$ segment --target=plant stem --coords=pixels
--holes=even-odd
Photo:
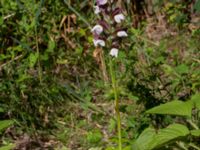
[[[122,150],[122,142],[121,127],[121,118],[119,108],[119,101],[118,92],[116,79],[116,75],[114,69],[115,69],[114,66],[112,66],[115,65],[115,61],[114,61],[114,65],[113,63],[112,57],[111,59],[110,57],[110,61],[109,65],[111,78],[113,91],[114,91],[115,105],[115,110],[117,122],[117,126],[118,138],[118,149],[121,150]]]
[[[36,47],[38,58],[38,75],[40,83],[41,85],[42,81],[42,73],[40,61],[40,54],[38,41],[38,37],[37,26],[35,26],[35,37],[36,43]]]

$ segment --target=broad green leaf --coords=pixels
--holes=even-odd
[[[13,121],[11,120],[2,120],[4,121],[0,121],[0,132],[1,132],[5,129],[9,127],[9,126],[13,124]]]
[[[137,140],[133,143],[132,148],[132,149],[137,150],[147,150],[149,145],[149,143],[151,143],[154,138],[154,137],[156,134],[155,129],[148,127],[150,128],[145,129],[140,135]]]
[[[193,101],[196,108],[200,109],[200,93],[193,95],[191,99],[192,103]]]
[[[6,146],[0,147],[0,150],[12,150],[15,146],[15,144],[11,144]]]
[[[193,130],[189,131],[191,132],[191,135],[195,136],[200,137],[200,129],[198,130]]]
[[[166,103],[167,104],[162,104],[159,106],[158,106],[146,111],[146,113],[155,114],[164,114],[175,115],[186,116],[191,117],[191,113],[193,105],[193,103],[191,101],[185,102],[180,101],[176,100],[174,100],[174,101]]]
[[[179,138],[187,136],[190,133],[187,127],[183,125],[179,124],[174,124],[170,125],[166,128],[159,130],[157,134],[154,129],[150,128],[145,129],[141,134],[138,139],[134,142],[132,149],[137,150],[150,150],[161,147],[170,142],[174,140],[174,141]]]
[[[147,148],[151,149],[158,148],[174,140],[174,141],[179,138],[182,137],[186,136],[190,133],[187,127],[183,125],[179,124],[173,124],[171,125],[170,125],[166,128],[160,130],[156,136],[154,136],[152,140],[149,144],[149,147]]]

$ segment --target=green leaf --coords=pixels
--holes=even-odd
[[[31,53],[29,56],[29,66],[30,68],[34,67],[38,59],[38,53]]]
[[[0,113],[4,112],[3,108],[0,108]]]
[[[174,124],[170,125],[166,128],[159,130],[157,134],[156,135],[155,129],[149,128],[145,129],[141,134],[138,139],[134,142],[132,149],[137,150],[150,150],[161,147],[168,143],[181,137],[187,136],[189,133],[189,131],[187,127],[183,125],[179,124]]]
[[[195,136],[200,137],[200,129],[196,130],[191,130],[190,133],[191,131],[191,135]]]
[[[187,65],[183,64],[180,65],[175,68],[175,69],[178,74],[187,74],[189,71],[189,69]]]
[[[48,47],[46,51],[50,53],[52,53],[54,50],[56,46],[56,45],[55,41],[49,40],[48,45]]]
[[[156,134],[155,129],[148,127],[150,128],[145,129],[140,135],[137,140],[133,143],[132,148],[132,149],[139,150],[147,150],[150,142],[151,142]]]
[[[174,69],[170,66],[166,64],[163,64],[162,66],[164,71],[166,72],[164,73],[171,74],[174,72]]]
[[[193,9],[194,7],[194,10],[197,10],[195,11],[200,12],[200,0],[196,0],[196,4],[195,2]]]
[[[3,17],[0,17],[0,25],[3,25],[4,19],[3,21]]]
[[[15,144],[11,144],[6,146],[0,147],[0,150],[12,150],[15,146]]]
[[[149,143],[149,147],[147,148],[151,149],[158,148],[172,141],[174,141],[179,138],[182,137],[187,136],[189,133],[189,131],[187,127],[183,125],[179,124],[174,124],[170,125],[166,128],[160,130],[157,135],[153,137],[151,142]]]
[[[2,120],[4,121],[0,121],[0,132],[1,132],[5,129],[9,127],[9,126],[13,124],[13,121],[11,120]]]
[[[87,137],[87,141],[92,144],[93,143],[94,144],[100,142],[102,138],[102,135],[100,131],[96,130],[96,131],[91,132],[93,131],[88,132]]]
[[[200,93],[196,93],[198,94],[193,95],[191,99],[192,102],[194,102],[195,107],[199,109],[200,109]]]
[[[158,106],[146,111],[146,113],[155,114],[162,114],[175,115],[186,116],[191,117],[191,113],[193,105],[193,103],[191,101],[185,102],[180,101],[176,100],[174,100],[174,101],[166,103],[167,104],[162,104],[159,106]]]

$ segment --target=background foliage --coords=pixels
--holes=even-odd
[[[108,60],[108,52],[105,51],[103,56],[93,46],[90,28],[94,25],[93,0],[76,1],[28,0],[0,0],[0,104],[0,127],[1,137],[0,144],[4,146],[14,142],[16,149],[33,149],[37,147],[60,149],[112,149],[116,146],[114,110],[112,101],[113,93],[108,83],[109,79],[106,65],[103,65],[103,59]],[[200,91],[200,42],[200,0],[172,0],[168,1],[150,0],[133,1],[123,0],[120,4],[126,11],[128,31],[129,37],[126,42],[126,49],[120,52],[118,60],[118,70],[117,74],[121,99],[121,106],[123,133],[123,141],[125,149],[144,149],[137,145],[152,136],[159,137],[169,137],[159,141],[150,141],[153,150],[158,146],[167,149],[177,148],[182,149],[199,149],[199,104],[189,107],[180,105],[187,103],[194,95]],[[173,136],[162,134],[172,129]],[[173,130],[180,127],[185,129],[181,133]],[[200,100],[197,95],[196,101]],[[188,111],[183,111],[184,107]]]

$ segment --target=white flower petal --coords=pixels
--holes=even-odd
[[[99,7],[100,6],[94,6],[95,11],[94,9],[95,14],[99,14],[101,11]]]
[[[97,0],[97,3],[100,5],[104,5],[109,1],[107,0]]]
[[[103,32],[103,27],[100,25],[95,25],[92,29],[91,31],[94,32],[99,35]]]
[[[118,57],[118,51],[120,51],[116,48],[112,48],[109,54],[114,57]]]
[[[95,47],[100,46],[104,47],[105,45],[105,41],[100,39],[95,40],[94,38],[93,42],[95,46]]]
[[[124,31],[118,31],[117,34],[118,37],[127,37],[129,35]]]
[[[114,16],[114,20],[118,23],[121,23],[124,19],[125,21],[125,16],[122,14],[118,14]]]

